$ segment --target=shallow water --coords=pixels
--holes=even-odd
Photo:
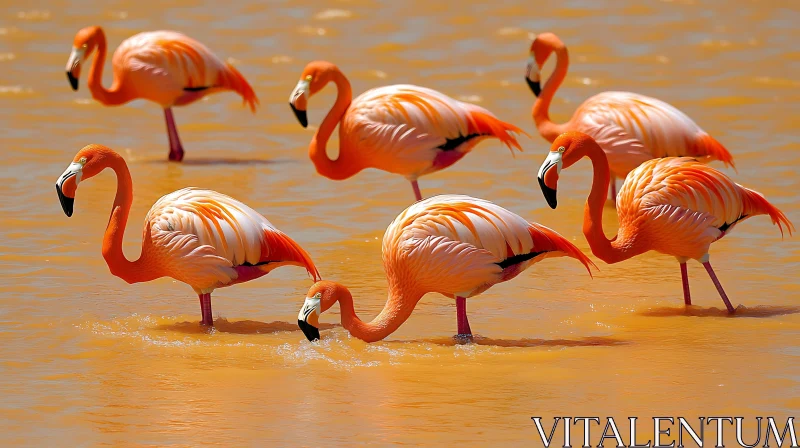
[[[424,85],[483,106],[534,135],[515,158],[496,142],[485,142],[455,166],[420,180],[423,194],[462,193],[485,198],[562,233],[588,252],[581,230],[582,209],[592,173],[586,161],[561,176],[558,211],[547,208],[534,177],[549,145],[536,135],[530,114],[533,99],[523,79],[530,32],[555,31],[568,44],[572,66],[553,104],[552,118],[564,122],[582,100],[603,90],[629,90],[665,99],[686,112],[734,153],[739,171],[725,170],[739,182],[760,191],[800,224],[798,166],[798,7],[791,1],[523,2],[341,1],[277,1],[258,6],[229,1],[214,7],[198,2],[115,2],[101,5],[54,1],[31,8],[5,3],[0,10],[0,128],[4,134],[0,180],[0,379],[0,439],[7,445],[252,445],[279,442],[303,445],[358,443],[540,443],[530,416],[610,416],[787,416],[800,410],[800,313],[800,246],[796,237],[783,239],[766,217],[750,219],[713,247],[711,260],[734,303],[746,306],[731,319],[700,264],[689,265],[695,308],[683,310],[678,263],[655,253],[600,269],[592,280],[575,260],[550,259],[469,302],[476,344],[455,345],[455,307],[451,300],[432,294],[424,298],[408,322],[384,342],[369,345],[350,337],[338,324],[338,306],[323,316],[322,342],[310,345],[293,322],[311,281],[300,268],[282,268],[259,280],[214,293],[217,330],[209,334],[199,328],[199,306],[191,288],[168,279],[130,286],[109,274],[99,250],[115,188],[113,174],[105,173],[80,186],[72,219],[64,217],[52,185],[83,144],[102,143],[118,150],[129,162],[136,194],[125,244],[128,257],[137,257],[143,216],[161,195],[191,184],[230,194],[260,211],[310,251],[323,276],[351,286],[359,314],[369,320],[385,303],[386,283],[380,261],[380,239],[388,223],[413,200],[405,179],[371,169],[341,183],[319,177],[306,155],[307,143],[335,97],[332,86],[311,100],[308,129],[301,129],[285,102],[306,62],[321,57],[337,63],[350,78],[355,92],[395,82]],[[230,93],[175,111],[187,155],[184,165],[166,164],[167,142],[161,110],[143,101],[108,109],[91,100],[84,78],[77,94],[70,89],[63,70],[75,31],[90,23],[105,26],[110,49],[140,30],[175,29],[196,37],[224,58],[231,57],[255,88],[263,107],[253,116]],[[615,215],[607,209],[607,234],[614,233]]]

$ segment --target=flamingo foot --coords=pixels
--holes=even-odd
[[[686,262],[681,262],[680,267],[682,280],[683,290],[685,305],[690,306],[692,305],[689,285],[687,265]]]
[[[170,148],[169,161],[179,162],[183,160],[184,152],[178,133],[171,108],[165,108],[164,111]]]
[[[460,339],[465,339],[472,340],[472,334],[468,320],[466,308],[466,298],[458,296],[456,297],[457,315],[457,327],[458,331],[457,338]]]
[[[609,189],[610,201],[612,207],[616,208],[616,200],[617,196],[616,183],[616,178],[613,176],[611,176]]]
[[[417,180],[412,180],[411,182],[410,180],[415,196],[416,200],[418,201],[422,200],[422,197],[420,189]]]
[[[729,314],[734,314],[735,310],[727,296],[712,267],[708,261],[702,263],[706,269],[713,282],[719,293],[726,307]]]
[[[213,327],[213,322],[211,300],[211,293],[201,294],[200,293],[199,297],[201,308],[201,314],[202,316],[201,325]]]
[[[184,151],[182,147],[178,147],[177,150],[172,148],[170,150],[168,157],[169,161],[180,162],[183,160],[184,156]]]

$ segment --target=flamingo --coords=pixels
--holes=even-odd
[[[557,184],[562,170],[571,166],[585,156],[591,160],[594,170],[592,187],[585,206],[583,232],[595,256],[611,265],[651,250],[676,257],[680,265],[685,305],[692,305],[691,301],[686,263],[690,258],[702,262],[730,314],[735,311],[709,261],[709,249],[711,244],[731,232],[734,226],[750,217],[767,214],[783,235],[784,227],[792,234],[793,226],[786,216],[759,193],[735,183],[723,173],[690,157],[665,158],[646,161],[627,175],[617,197],[618,234],[610,240],[605,237],[602,224],[602,212],[606,199],[605,193],[609,183],[609,163],[605,152],[593,138],[580,132],[569,132],[555,138],[548,156],[540,168],[538,175],[539,184],[550,207],[555,209],[557,205]]]
[[[616,199],[616,178],[624,179],[627,174],[646,160],[657,158],[680,156],[690,156],[702,161],[720,160],[727,166],[734,167],[733,157],[723,145],[704,131],[689,117],[673,106],[660,100],[630,92],[604,92],[588,98],[575,112],[568,122],[560,124],[552,122],[549,117],[549,107],[556,91],[566,77],[568,66],[568,54],[566,46],[554,33],[544,33],[535,37],[530,48],[531,53],[526,72],[526,82],[537,97],[532,110],[533,118],[541,136],[551,143],[561,134],[568,131],[579,131],[592,136],[606,153],[611,174],[610,185],[610,196],[613,203]],[[553,51],[557,56],[556,68],[542,90],[540,86],[540,70]]]
[[[363,169],[371,167],[405,176],[410,181],[417,201],[422,199],[417,179],[421,176],[449,167],[473,149],[478,142],[491,137],[497,138],[511,150],[521,148],[512,132],[524,133],[521,129],[499,120],[488,110],[475,105],[458,101],[431,89],[410,85],[394,85],[371,89],[353,100],[350,83],[337,66],[327,61],[313,61],[306,66],[290,97],[290,105],[301,125],[307,127],[307,100],[332,81],[336,84],[338,92],[335,103],[321,124],[310,144],[309,155],[319,174],[334,180],[348,179]],[[337,123],[339,126],[340,155],[332,161],[326,154],[326,145]]]
[[[385,338],[406,321],[423,295],[429,292],[437,292],[455,299],[457,310],[457,327],[459,337],[468,338],[472,335],[466,312],[466,299],[476,296],[498,283],[510,280],[532,265],[548,257],[568,256],[578,260],[588,269],[593,263],[575,246],[556,232],[540,224],[529,222],[517,215],[486,200],[460,195],[439,195],[416,203],[398,215],[386,230],[382,243],[383,261],[389,284],[389,297],[381,313],[370,323],[362,322],[354,312],[352,295],[344,285],[328,281],[317,282],[311,287],[298,316],[298,324],[310,341],[319,338],[319,316],[337,302],[341,303],[341,324],[354,336],[367,342],[373,342]]]
[[[187,36],[173,31],[156,31],[137,34],[125,40],[114,53],[112,61],[114,79],[109,89],[104,88],[101,83],[107,49],[106,38],[101,26],[92,26],[81,29],[75,36],[72,50],[66,66],[67,76],[73,90],[78,90],[81,65],[96,48],[98,53],[91,66],[88,83],[93,98],[105,105],[113,106],[123,104],[136,99],[146,99],[161,105],[164,111],[170,148],[169,160],[179,162],[184,158],[184,152],[173,117],[172,107],[190,104],[212,93],[230,90],[239,94],[254,114],[259,101],[252,88],[236,68],[218,58],[203,44]]]
[[[194,188],[185,188],[163,196],[152,206],[145,219],[140,259],[128,261],[121,247],[133,197],[131,176],[124,158],[112,150],[101,145],[92,144],[81,149],[56,183],[56,188],[64,213],[70,218],[73,213],[74,199],[78,184],[96,175],[106,168],[113,169],[117,178],[117,192],[103,240],[102,253],[112,274],[130,283],[146,282],[163,277],[170,277],[190,285],[200,297],[202,325],[213,326],[211,296],[214,289],[248,281],[258,278],[281,266],[292,265],[304,267],[315,281],[319,280],[319,273],[307,252],[299,245],[275,227],[264,217],[246,205],[226,195],[213,191]]]

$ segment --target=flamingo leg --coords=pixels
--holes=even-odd
[[[616,178],[612,175],[610,179],[609,191],[610,197],[610,201],[613,207],[616,207],[616,199],[617,195],[616,184]]]
[[[420,189],[417,180],[412,180],[411,182],[410,180],[417,201],[423,200],[422,199],[422,197]]]
[[[734,314],[735,310],[727,296],[714,271],[709,261],[707,261],[702,263],[706,269],[713,282],[726,306],[727,309],[730,314]]]
[[[692,305],[689,285],[687,265],[686,262],[681,262],[680,267],[682,280],[683,290],[685,305]]]
[[[456,298],[457,316],[458,336],[464,336],[471,337],[472,335],[468,320],[466,306],[466,298],[457,296]]]
[[[211,293],[205,294],[200,294],[199,297],[201,308],[201,312],[202,318],[201,325],[213,326],[213,322],[211,300]]]
[[[184,151],[181,144],[171,108],[165,108],[164,110],[170,147],[169,158],[170,161],[174,161],[181,162],[184,156]]]

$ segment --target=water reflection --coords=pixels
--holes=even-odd
[[[550,107],[553,121],[566,122],[582,100],[605,90],[631,91],[663,99],[681,109],[734,153],[739,172],[722,169],[739,182],[763,193],[800,224],[797,52],[798,31],[786,2],[708,1],[531,2],[527,0],[422,2],[277,0],[270,3],[124,0],[113,2],[49,2],[46,9],[8,3],[0,22],[0,128],[4,135],[0,179],[0,270],[5,276],[0,295],[0,420],[0,441],[9,446],[113,446],[390,445],[526,446],[539,439],[531,415],[609,415],[622,422],[630,415],[790,415],[799,408],[800,358],[794,349],[800,327],[800,238],[780,235],[765,216],[750,219],[713,247],[712,260],[724,286],[742,306],[729,318],[701,267],[689,267],[697,307],[683,308],[678,265],[673,258],[651,253],[614,265],[601,264],[593,279],[568,259],[549,259],[470,302],[470,322],[481,335],[465,345],[451,338],[456,326],[453,301],[435,294],[426,296],[406,323],[386,341],[369,345],[347,335],[336,307],[324,315],[322,341],[309,344],[294,321],[311,282],[300,268],[280,268],[263,279],[214,292],[215,310],[225,313],[211,334],[198,324],[197,298],[187,286],[165,279],[131,286],[110,274],[100,251],[117,181],[107,171],[80,188],[73,218],[64,217],[52,185],[79,148],[91,142],[111,146],[128,160],[136,194],[124,243],[128,256],[139,254],[142,218],[162,195],[193,184],[228,194],[255,208],[309,251],[325,278],[342,281],[353,291],[359,316],[370,320],[386,303],[386,276],[381,263],[381,238],[387,225],[414,199],[405,178],[368,169],[345,182],[319,177],[306,152],[315,129],[302,129],[285,103],[307,61],[327,58],[349,74],[355,94],[382,85],[408,82],[474,101],[534,136],[514,158],[500,143],[484,142],[455,166],[420,180],[425,195],[456,193],[482,197],[557,231],[590,254],[582,232],[583,208],[591,183],[591,164],[577,164],[559,183],[559,209],[549,210],[536,183],[536,172],[550,146],[537,135],[530,113],[534,99],[523,79],[531,33],[558,33],[570,48],[571,71]],[[249,114],[234,94],[220,94],[175,112],[187,154],[184,164],[167,163],[163,111],[144,100],[113,108],[96,104],[85,87],[73,93],[62,72],[76,30],[89,24],[103,24],[111,51],[134,32],[170,28],[198,38],[224,59],[233,58],[262,101],[257,115]],[[308,121],[319,124],[335,100],[331,85],[314,98]],[[614,209],[603,210],[609,234],[618,222]],[[337,134],[329,144],[329,156],[336,157]],[[112,71],[107,60],[104,85],[110,85]],[[555,63],[542,69],[546,79]]]
[[[216,318],[214,322],[213,330],[206,326],[202,325],[198,322],[178,322],[166,324],[159,324],[156,328],[157,330],[168,331],[190,334],[212,333],[215,332],[245,335],[250,334],[265,334],[281,332],[288,332],[301,331],[296,323],[274,321],[269,323],[250,320],[242,320],[230,321],[224,318]],[[320,330],[327,330],[340,326],[331,324],[321,323]]]
[[[742,305],[736,306],[734,314],[727,313],[727,309],[714,307],[706,308],[694,305],[685,307],[658,307],[638,312],[640,315],[652,317],[672,317],[679,316],[702,317],[709,317],[744,318],[748,317],[755,318],[766,318],[800,313],[800,306],[780,305],[761,305],[750,307]]]

